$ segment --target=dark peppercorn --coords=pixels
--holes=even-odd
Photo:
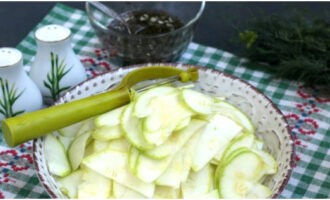
[[[171,16],[165,12],[161,11],[133,11],[126,13],[122,14],[123,19],[125,20],[130,29],[132,34],[141,35],[154,35],[173,31],[183,26],[183,24],[176,16]],[[128,33],[128,32],[125,26],[117,20],[114,20],[108,27],[124,33]]]

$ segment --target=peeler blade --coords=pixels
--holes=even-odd
[[[150,89],[156,87],[166,85],[170,85],[174,87],[193,87],[194,85],[192,81],[183,82],[181,81],[179,76],[173,76],[171,77],[159,79],[147,80],[137,83],[129,89],[136,91],[137,92],[142,92]]]

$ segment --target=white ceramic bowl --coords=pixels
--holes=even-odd
[[[265,184],[270,187],[273,193],[272,198],[277,197],[284,188],[290,176],[294,162],[294,145],[288,125],[280,111],[271,100],[261,93],[253,86],[242,80],[227,74],[215,70],[199,67],[199,80],[196,84],[196,89],[210,95],[217,96],[223,96],[227,97],[228,101],[239,107],[250,116],[257,129],[258,136],[264,141],[266,150],[274,156],[279,165],[278,172],[266,180]],[[72,89],[56,102],[59,104],[86,97],[105,90],[106,88],[115,86],[128,72],[140,67],[146,67],[151,65],[138,65],[119,69],[115,71],[103,74],[82,83]],[[49,195],[53,198],[67,198],[60,190],[55,180],[49,172],[46,165],[44,154],[44,137],[34,140],[33,147],[35,168],[39,178]],[[162,65],[171,66],[183,69],[197,66],[178,64],[153,64],[153,66],[158,65]]]

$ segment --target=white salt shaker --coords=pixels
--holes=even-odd
[[[52,25],[47,25],[40,28],[35,32],[35,37],[37,45],[37,52],[33,63],[31,67],[30,76],[38,86],[44,98],[44,102],[47,104],[51,104],[57,99],[68,89],[76,85],[85,80],[86,80],[87,76],[84,68],[74,51],[71,45],[71,31],[67,28],[59,25],[51,24]]]
[[[23,113],[32,111],[40,109],[42,106],[42,96],[38,88],[34,82],[30,78],[24,70],[23,65],[22,53],[18,49],[8,47],[4,47],[0,49],[0,121],[6,118],[18,115]]]

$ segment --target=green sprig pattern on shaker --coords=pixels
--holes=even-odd
[[[60,82],[63,77],[71,70],[71,68],[67,69],[66,68],[66,64],[64,63],[64,59],[62,59],[59,63],[59,57],[52,52],[50,53],[51,59],[51,70],[47,75],[47,81],[45,81],[43,82],[45,87],[48,88],[51,94],[51,98],[54,100],[58,99],[60,97],[60,93],[70,88],[69,86],[67,87],[60,87]]]
[[[6,118],[16,116],[26,111],[24,110],[20,110],[15,112],[13,109],[14,104],[23,93],[23,91],[17,93],[17,89],[15,86],[15,84],[13,84],[10,86],[9,87],[8,81],[1,78],[0,79],[0,84],[2,93],[2,97],[0,99],[0,113]]]

